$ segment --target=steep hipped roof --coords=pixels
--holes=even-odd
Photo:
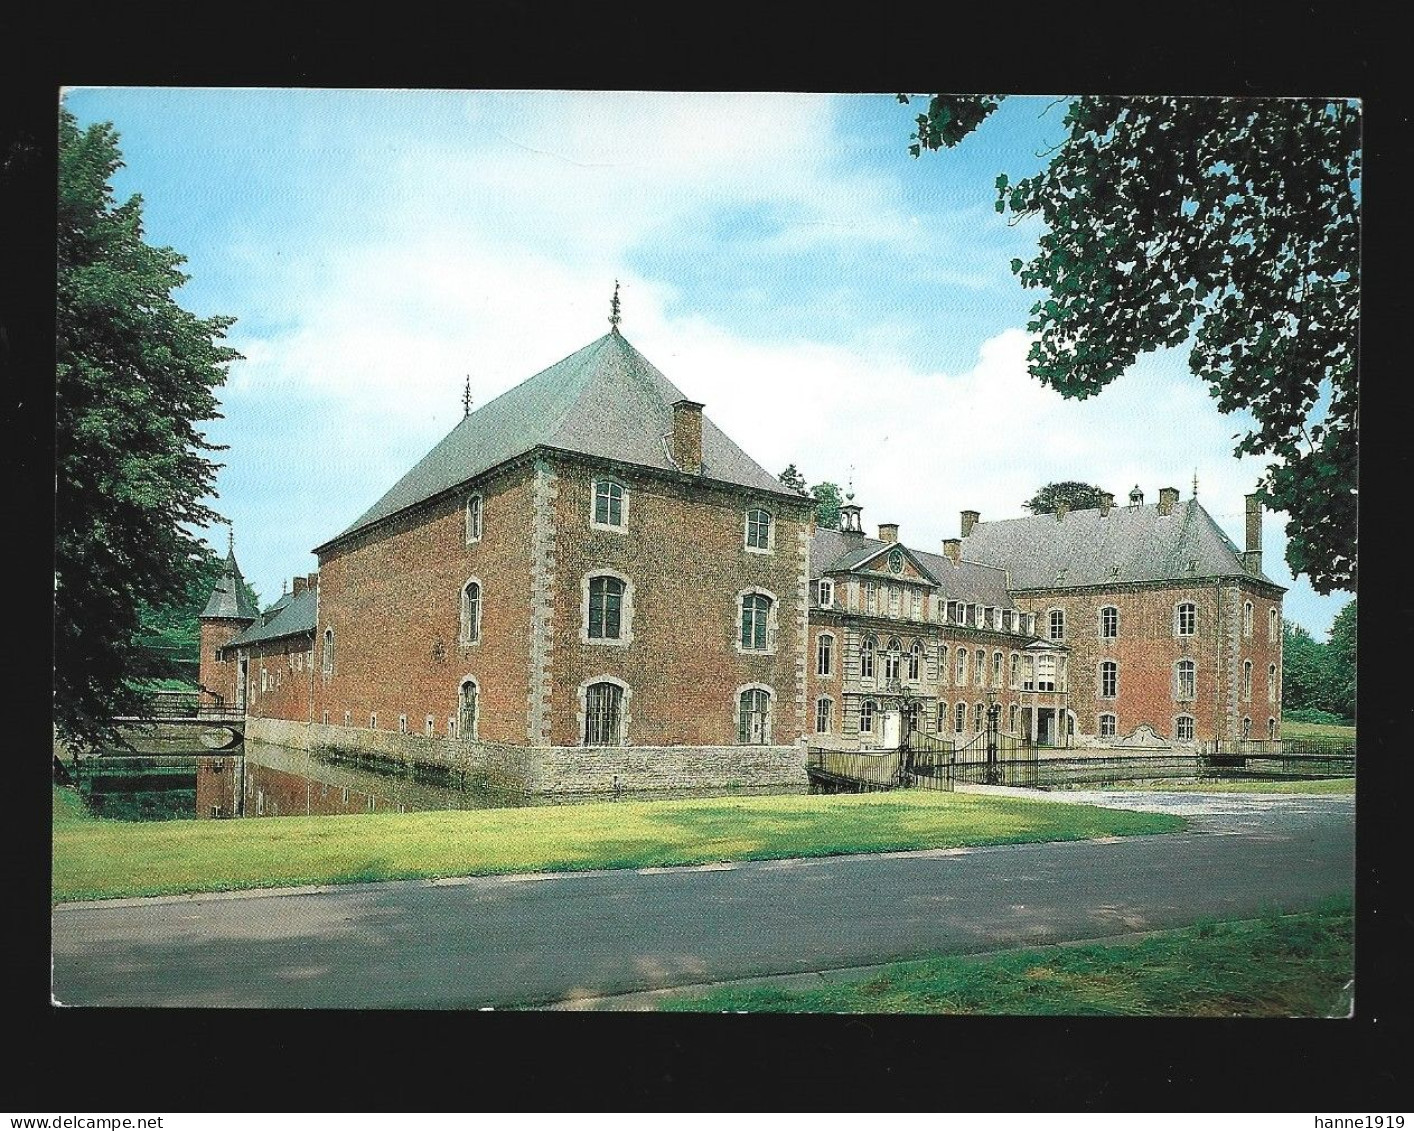
[[[1001,568],[969,561],[955,563],[947,557],[903,547],[938,581],[945,599],[975,603],[1007,609],[1015,607],[1007,592],[1005,571]],[[846,571],[874,556],[891,544],[879,540],[833,530],[821,529],[812,538],[810,557],[812,579],[834,572]]]
[[[1158,505],[1112,508],[1106,517],[1097,508],[1069,512],[1059,521],[1053,514],[977,523],[961,543],[965,557],[1006,567],[1012,590],[1045,589],[1236,576],[1248,576],[1281,589],[1265,574],[1247,574],[1238,549],[1196,500],[1175,503],[1171,515],[1160,515]]]
[[[246,593],[242,577],[232,549],[228,553],[223,572],[217,580],[201,618],[243,620],[254,621],[260,614]]]
[[[513,458],[541,446],[669,472],[680,471],[670,458],[668,440],[672,430],[672,404],[685,396],[617,331],[613,331],[499,396],[468,415],[377,502],[332,542],[453,488]],[[702,422],[703,479],[798,499],[729,439],[704,414]]]
[[[268,619],[254,624],[223,646],[229,648],[304,634],[312,634],[316,628],[317,605],[317,589],[307,589],[300,593],[283,599],[283,604],[277,603],[278,610]]]

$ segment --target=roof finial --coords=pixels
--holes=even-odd
[[[228,556],[233,556],[234,548],[234,534],[233,523],[228,523]]]
[[[847,502],[852,502],[854,497],[853,480],[853,474],[854,468],[852,464],[849,467],[846,496],[845,497]]]
[[[1192,496],[1195,501],[1198,497],[1198,476],[1197,469],[1195,466],[1192,484]]]
[[[611,303],[611,314],[609,318],[609,322],[611,326],[611,332],[618,333],[618,327],[621,320],[620,310],[619,287],[619,282],[616,278],[614,291]]]
[[[467,374],[462,400],[464,411],[464,417],[469,415],[472,401],[470,390],[470,378]]]

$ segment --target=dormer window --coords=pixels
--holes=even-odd
[[[820,607],[830,607],[833,603],[833,580],[822,578],[818,583],[818,593],[817,602]]]
[[[617,530],[624,530],[627,505],[627,492],[622,484],[612,479],[601,478],[595,480],[593,486],[593,502],[592,525],[596,527]]]

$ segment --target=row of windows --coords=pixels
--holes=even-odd
[[[1025,657],[1012,651],[1009,670],[1011,687],[1027,690],[1056,691],[1057,656]],[[916,640],[905,653],[900,639],[892,637],[883,650],[883,679],[890,680],[905,678],[912,683],[920,681],[926,662],[926,648]],[[977,649],[976,686],[1002,687],[1004,653],[995,650],[991,655],[990,682],[986,665],[987,651]],[[817,637],[816,674],[821,677],[832,677],[835,660],[835,637],[824,632]],[[861,642],[858,676],[866,679],[875,677],[879,647],[877,638],[868,635]],[[955,684],[967,686],[972,654],[968,649],[958,648],[956,653]],[[948,645],[941,645],[939,649],[940,671],[948,672]]]
[[[1176,637],[1187,637],[1195,635],[1197,630],[1197,608],[1194,602],[1181,602],[1174,606],[1173,632]],[[1101,640],[1113,640],[1119,636],[1119,608],[1109,605],[1098,609],[1098,635]],[[1047,611],[1047,635],[1050,640],[1063,640],[1066,636],[1066,614],[1064,609],[1057,608]],[[1246,601],[1243,610],[1243,635],[1249,637],[1253,636],[1253,603]],[[1279,639],[1279,614],[1273,607],[1269,612],[1268,640]]]
[[[590,523],[596,528],[618,531],[626,531],[629,509],[629,491],[623,483],[606,477],[593,480],[591,491]],[[775,527],[774,516],[770,511],[758,507],[747,510],[744,517],[743,543],[746,549],[755,552],[769,553],[773,551]],[[484,498],[480,493],[469,495],[465,504],[465,541],[469,545],[481,540],[484,529]]]
[[[1034,615],[1013,610],[956,601],[934,600],[934,619],[940,622],[1007,632],[1034,632]],[[864,583],[864,611],[870,614],[903,617],[906,608],[909,619],[925,620],[924,609],[925,594],[921,588],[889,585],[866,579]],[[814,604],[820,607],[831,607],[835,601],[835,582],[827,577],[812,582],[811,596]]]

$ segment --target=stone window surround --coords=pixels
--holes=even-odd
[[[960,647],[956,648],[955,682],[956,686],[963,687],[967,686],[969,674],[969,651],[965,648]]]
[[[589,522],[592,529],[622,534],[627,533],[631,493],[623,480],[607,475],[597,475],[592,478],[589,493]],[[620,490],[620,524],[602,523],[596,519],[599,488],[601,484],[617,486]]]
[[[871,698],[867,698],[861,701],[859,717],[858,734],[874,735],[874,718],[877,713],[877,702]]]
[[[472,492],[467,498],[464,507],[465,544],[471,545],[480,541],[484,532],[484,495],[480,492]],[[473,512],[473,503],[477,504]]]
[[[912,683],[919,683],[925,676],[927,667],[926,654],[926,649],[921,641],[915,640],[909,648],[907,663],[907,680]]]
[[[945,733],[949,720],[949,705],[947,701],[940,699],[937,703],[936,732],[940,734]]]
[[[1098,638],[1103,641],[1117,639],[1119,623],[1119,610],[1117,606],[1111,605],[1105,605],[1100,608],[1097,615],[1098,627]],[[1113,631],[1106,633],[1106,613],[1113,613],[1111,619],[1113,627]]]
[[[333,673],[334,669],[335,637],[332,627],[326,626],[323,637],[322,672],[326,682]]]
[[[954,733],[961,734],[966,732],[967,710],[967,703],[960,701],[955,705],[954,712]]]
[[[777,517],[775,513],[766,507],[758,505],[749,508],[743,515],[743,548],[749,553],[768,555],[774,555],[774,546],[777,524]],[[766,530],[768,544],[764,547],[754,546],[750,544],[751,515],[760,513],[766,515],[768,520]]]
[[[760,745],[770,746],[772,743],[776,696],[774,688],[767,683],[753,682],[738,686],[733,692],[733,732],[736,745],[757,745],[740,741],[742,694],[751,691],[761,691],[766,693],[767,704],[763,730],[763,741]]]
[[[1173,722],[1173,734],[1176,741],[1193,741],[1195,721],[1192,715],[1184,713],[1175,716]],[[1186,721],[1188,733],[1186,738],[1181,732]]]
[[[1268,671],[1268,687],[1267,702],[1272,703],[1277,702],[1277,690],[1278,686],[1277,675],[1277,664],[1269,664]]]
[[[1111,712],[1105,712],[1097,715],[1097,736],[1102,737],[1114,737],[1117,732],[1117,716]]]
[[[875,666],[877,662],[877,639],[872,635],[866,635],[861,639],[860,654],[860,679],[875,679]]]
[[[585,680],[577,687],[577,745],[583,746],[586,734],[587,708],[587,693],[590,686],[602,683],[612,684],[620,688],[619,746],[629,746],[629,727],[632,720],[631,707],[632,689],[629,684],[618,678],[607,674],[602,674]]]
[[[735,647],[738,654],[753,655],[772,655],[776,653],[778,630],[778,611],[780,602],[774,593],[759,585],[738,591],[736,598],[736,615],[733,630]],[[764,650],[745,647],[742,642],[741,630],[745,599],[753,595],[765,596],[768,600],[766,635],[766,646]]]
[[[834,699],[829,696],[820,696],[815,703],[815,733],[827,734],[832,733]],[[824,709],[824,719],[825,725],[823,730],[820,725],[822,705]]]
[[[823,678],[832,678],[834,669],[835,641],[834,634],[827,632],[822,632],[817,636],[816,657],[816,676]]]
[[[481,695],[479,681],[474,676],[467,674],[458,682],[456,723],[455,732],[457,737],[477,739],[479,730]],[[472,716],[472,726],[470,735],[465,734],[460,724],[464,690],[469,684],[475,691],[475,698]]]
[[[1243,608],[1243,636],[1250,639],[1253,635],[1254,607],[1250,600],[1245,600]]]
[[[1112,660],[1103,660],[1098,663],[1096,669],[1096,697],[1104,699],[1114,699],[1118,697],[1118,663]],[[1111,679],[1111,689],[1106,691],[1106,678],[1108,668]]]
[[[435,717],[428,714],[425,718],[424,732],[427,737],[435,737],[435,728],[436,722]]]
[[[1241,696],[1243,702],[1250,702],[1252,698],[1252,689],[1254,665],[1250,659],[1243,662],[1242,673]]]
[[[1051,641],[1064,641],[1066,637],[1066,622],[1065,609],[1058,607],[1052,607],[1047,610],[1047,639]]]
[[[1187,600],[1174,603],[1173,608],[1173,633],[1176,638],[1189,638],[1197,635],[1197,603],[1191,600]],[[1189,619],[1189,631],[1183,631],[1184,609],[1192,610]]]
[[[1190,659],[1182,659],[1174,663],[1173,670],[1173,692],[1175,701],[1195,701],[1197,697],[1197,662]],[[1191,671],[1192,675],[1190,686],[1185,690],[1182,670],[1186,664]]]
[[[884,680],[900,680],[904,652],[901,640],[897,637],[891,637],[884,650]]]
[[[633,641],[634,585],[626,575],[607,567],[594,567],[581,577],[581,613],[579,637],[581,644],[627,648]],[[620,612],[620,637],[614,638],[589,636],[590,582],[597,577],[611,577],[620,581],[624,586],[623,600]]]
[[[991,680],[990,686],[996,689],[1003,688],[1004,656],[1003,651],[997,650],[992,653]]]
[[[460,647],[467,648],[479,645],[481,638],[481,624],[484,602],[485,588],[478,576],[471,576],[465,581],[459,591],[458,642]],[[473,583],[477,588],[477,596],[474,623],[468,625],[466,616],[467,592]]]

